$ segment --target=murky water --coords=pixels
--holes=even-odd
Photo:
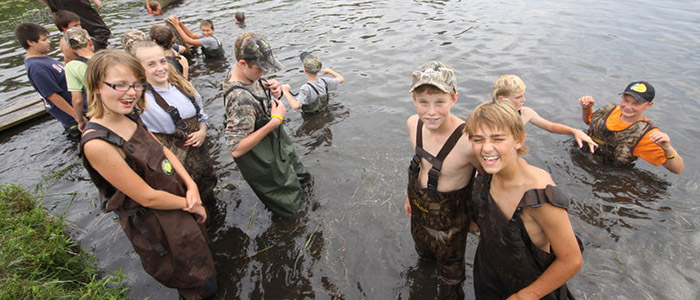
[[[550,134],[528,124],[529,163],[548,170],[559,185],[572,196],[571,222],[585,244],[585,266],[569,285],[580,299],[697,299],[698,291],[700,244],[698,213],[698,151],[694,149],[700,134],[695,116],[700,115],[700,73],[698,69],[700,42],[700,2],[696,1],[436,1],[218,1],[187,0],[169,9],[195,30],[200,18],[210,18],[229,55],[228,63],[211,63],[195,57],[190,77],[203,97],[212,123],[207,135],[219,180],[220,213],[215,216],[210,230],[220,286],[219,299],[434,299],[434,265],[419,263],[409,231],[409,219],[402,213],[408,163],[412,154],[405,121],[415,110],[408,94],[411,70],[424,61],[438,59],[456,68],[460,98],[452,113],[463,118],[480,102],[488,99],[493,81],[502,73],[516,73],[528,83],[527,104],[547,119],[583,128],[576,98],[589,93],[601,104],[619,101],[618,93],[632,80],[648,80],[656,86],[657,99],[646,115],[671,136],[674,147],[685,157],[686,171],[680,176],[642,162],[633,170],[620,170],[592,164],[587,156],[573,147],[569,137]],[[285,68],[273,77],[296,88],[304,81],[298,56],[301,51],[312,51],[346,78],[325,114],[305,121],[298,112],[288,112],[287,128],[303,161],[315,177],[315,186],[304,214],[295,220],[273,220],[241,177],[224,145],[221,80],[234,61],[232,48],[237,34],[252,30],[266,35]],[[142,271],[138,258],[111,215],[102,214],[94,204],[97,193],[79,163],[75,144],[63,137],[58,122],[43,118],[0,135],[0,182],[33,186],[44,181],[45,206],[74,224],[74,235],[85,249],[93,249],[105,271],[125,269],[134,298],[173,299],[177,293],[161,286]],[[14,41],[11,23],[4,22],[0,36],[0,77],[5,107],[18,95],[32,95],[22,64],[22,50]],[[143,29],[164,19],[147,15],[140,1],[107,1],[102,13],[115,35],[131,28]],[[472,294],[470,268],[477,240],[471,235],[467,247],[467,294]],[[234,24],[232,13],[245,10],[248,24],[243,30]],[[51,25],[47,15],[29,14],[23,18]],[[50,35],[56,48],[57,31]],[[54,179],[49,176],[66,168]]]

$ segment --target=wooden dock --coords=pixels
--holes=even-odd
[[[22,99],[16,103],[0,110],[0,131],[3,131],[17,125],[46,113],[43,101],[37,95],[33,95]]]

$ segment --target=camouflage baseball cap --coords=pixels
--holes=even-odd
[[[452,68],[441,62],[437,61],[431,61],[424,64],[415,69],[412,74],[412,85],[409,92],[410,94],[418,87],[425,84],[433,85],[446,93],[452,93],[457,91],[456,80],[455,74]]]
[[[251,32],[240,34],[235,43],[235,55],[237,60],[255,61],[262,70],[268,73],[273,73],[282,69],[282,64],[274,57],[269,43],[264,36]]]
[[[320,59],[314,55],[313,55],[308,52],[304,52],[300,55],[300,59],[302,60],[304,68],[305,68],[308,73],[314,74],[318,73],[321,69],[322,67],[322,63]]]
[[[121,42],[123,47],[125,51],[130,52],[132,45],[137,41],[148,41],[149,39],[145,33],[139,30],[135,29],[130,29],[123,33],[121,37]]]
[[[64,37],[68,45],[73,49],[79,49],[83,48],[87,46],[91,38],[86,30],[81,28],[72,28],[65,31]]]

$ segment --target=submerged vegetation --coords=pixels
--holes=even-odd
[[[33,195],[17,185],[0,185],[0,287],[0,299],[128,299],[128,291],[123,282],[125,278],[120,271],[113,275],[103,276],[95,264],[95,260],[92,254],[81,250],[79,245],[71,239],[66,231],[62,218],[49,216],[45,213],[41,204],[34,201],[40,196]]]

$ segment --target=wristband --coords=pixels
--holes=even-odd
[[[274,117],[278,118],[280,120],[280,124],[284,123],[283,122],[283,118],[279,115],[275,114],[273,114],[272,113],[271,118]]]
[[[668,156],[665,157],[668,159],[672,159],[676,157],[677,153],[674,149],[674,153],[672,155]]]

